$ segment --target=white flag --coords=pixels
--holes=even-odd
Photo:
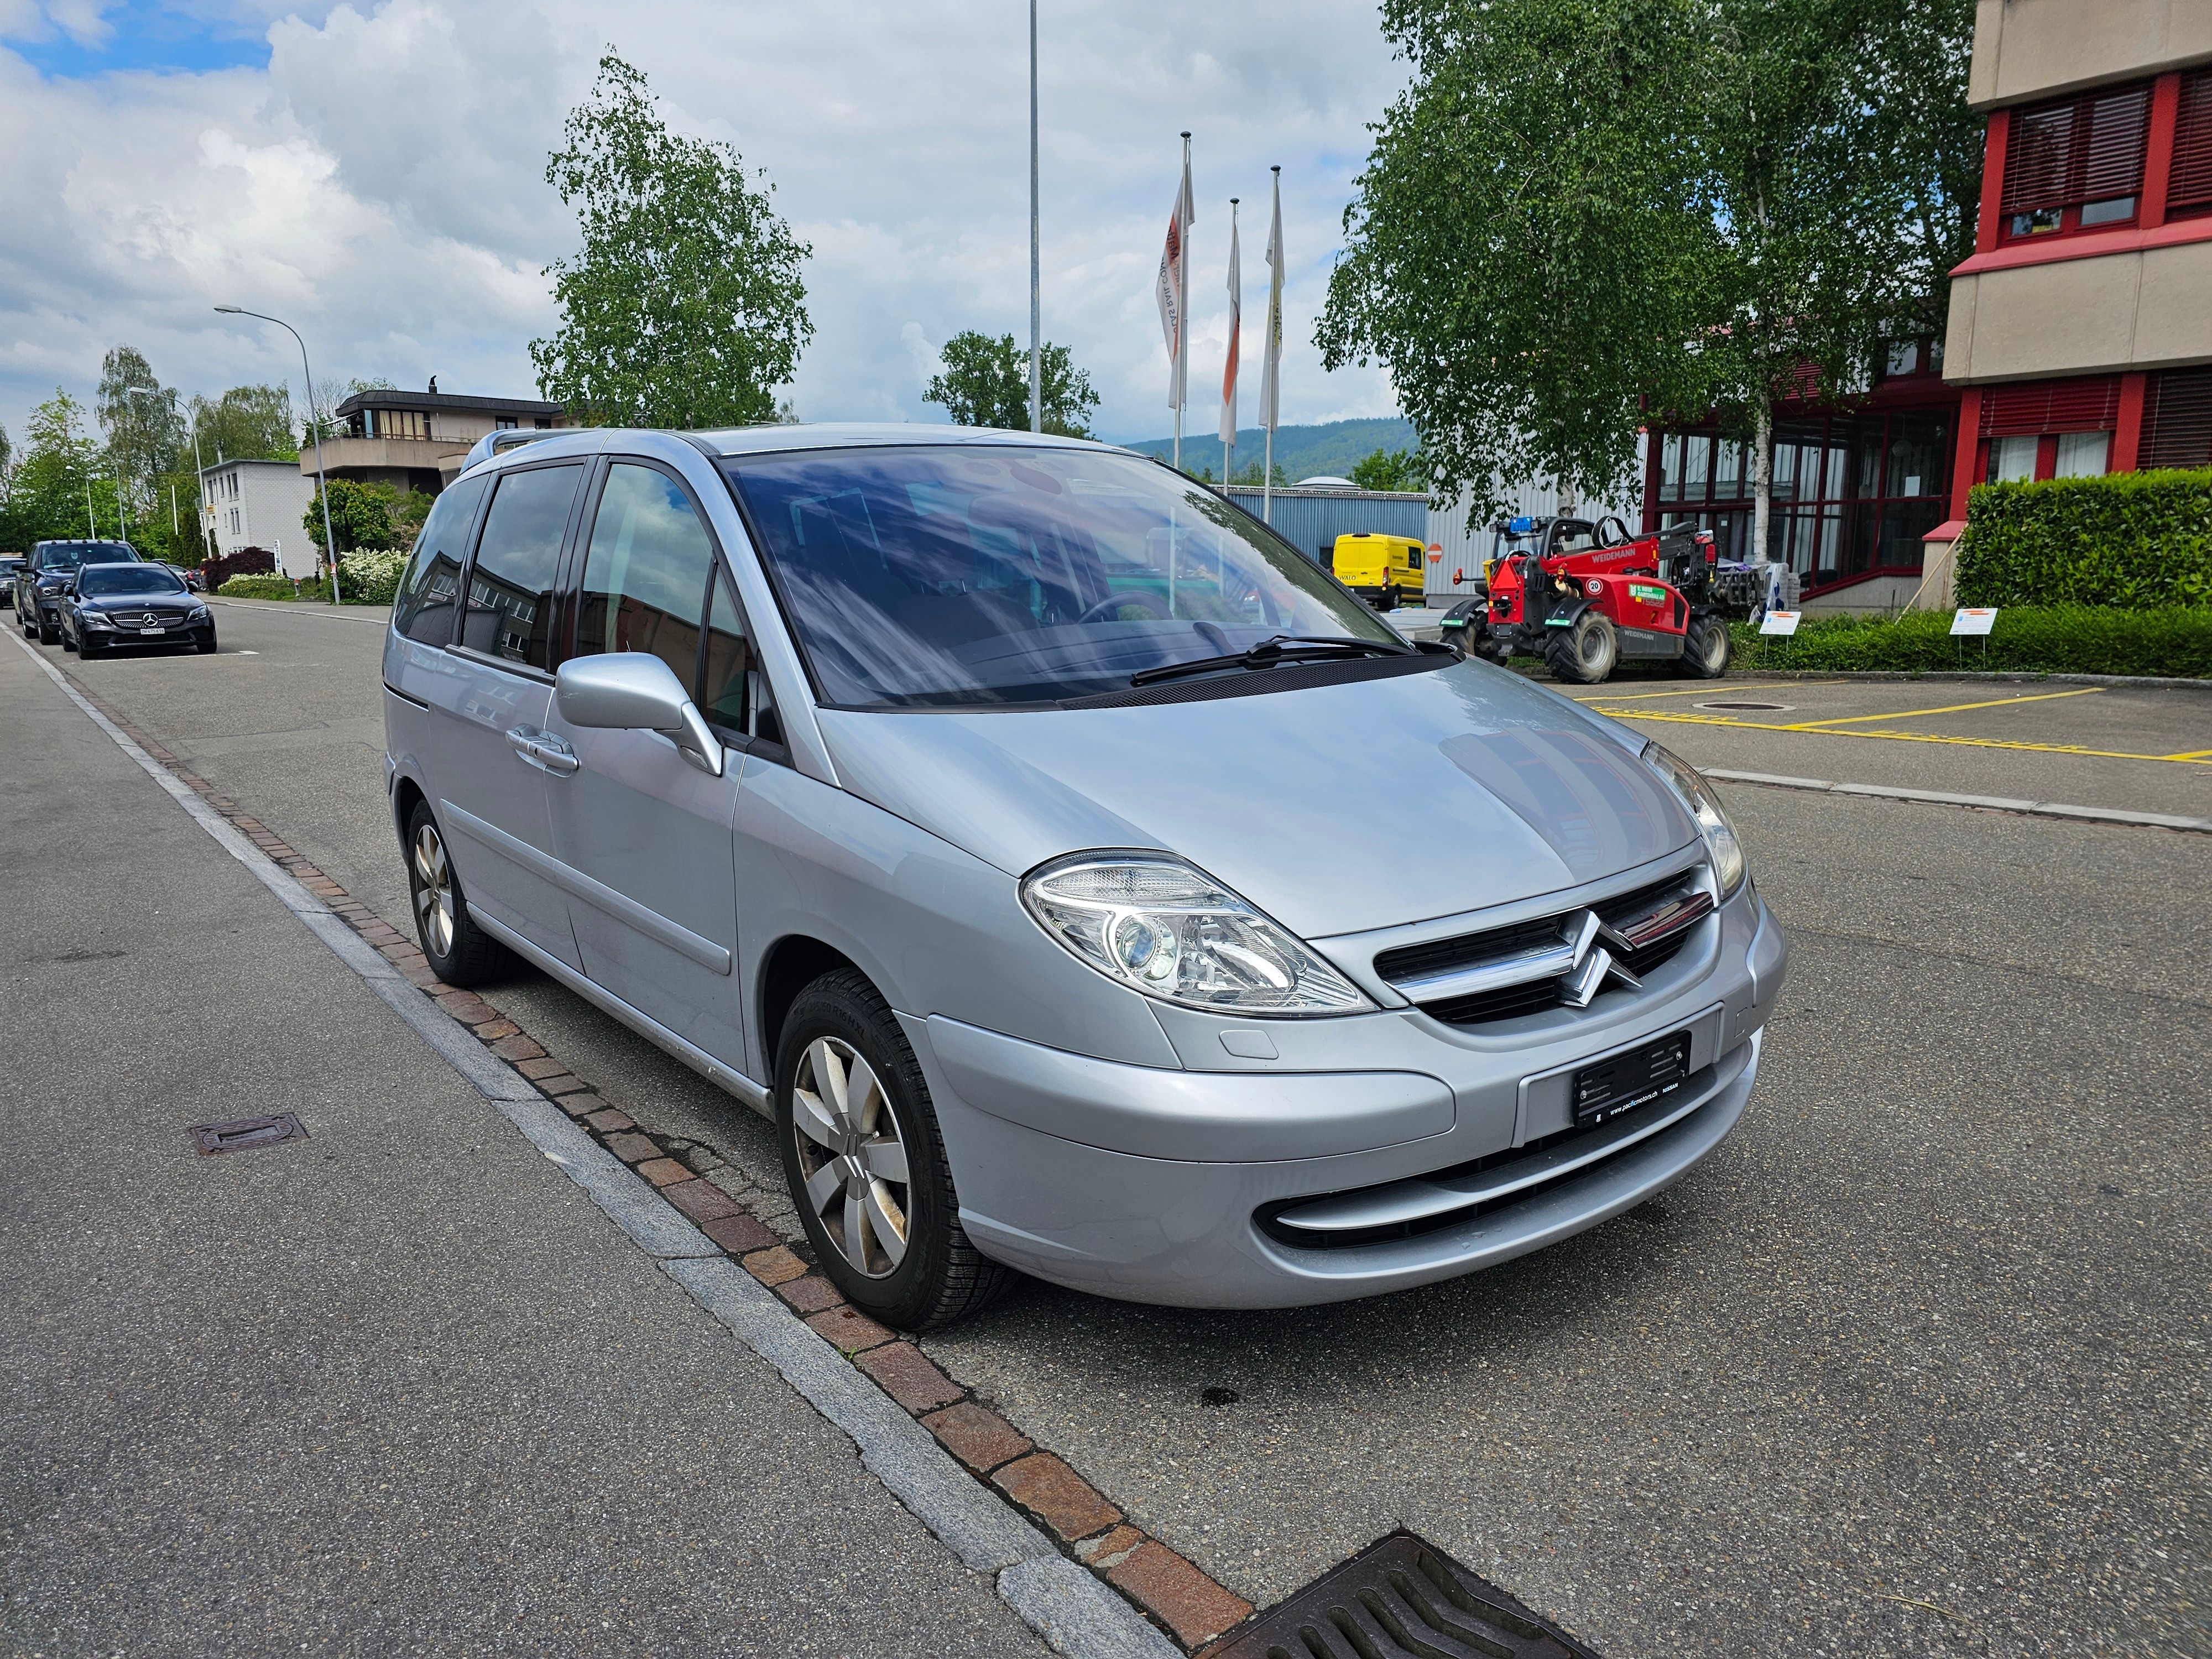
[[[1271,431],[1279,425],[1280,362],[1283,337],[1282,298],[1284,282],[1284,261],[1279,194],[1279,176],[1274,181],[1272,226],[1265,257],[1270,269],[1261,398],[1260,422]]]
[[[1170,216],[1156,283],[1156,291],[1165,343],[1170,362],[1170,408],[1182,408],[1187,400],[1184,374],[1183,301],[1188,230],[1193,220],[1189,166],[1186,156],[1182,184]]]
[[[1227,347],[1222,391],[1220,438],[1225,447],[1234,447],[1237,426],[1237,386],[1240,362],[1241,330],[1241,278],[1239,240],[1234,216],[1227,283],[1230,301]]]

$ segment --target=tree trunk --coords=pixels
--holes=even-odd
[[[1752,544],[1747,562],[1757,563],[1769,559],[1771,507],[1772,408],[1771,393],[1761,388],[1757,409],[1753,450],[1753,495],[1754,510]]]

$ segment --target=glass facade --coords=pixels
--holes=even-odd
[[[1947,409],[1818,416],[1777,422],[1773,441],[1769,556],[1798,572],[1808,590],[1880,571],[1917,571],[1922,562],[1921,537],[1946,519],[1955,415]],[[1714,532],[1723,558],[1750,558],[1754,463],[1751,446],[1706,429],[1659,432],[1656,505],[1662,525],[1689,524]]]

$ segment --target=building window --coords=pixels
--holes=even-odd
[[[2212,465],[2212,368],[2166,371],[2150,377],[2146,393],[2140,464],[2144,469],[2198,468]]]
[[[2112,434],[2104,431],[2064,433],[2057,435],[2052,477],[2064,478],[2102,476],[2107,470]]]
[[[1992,439],[1989,446],[1990,459],[1987,481],[1993,483],[2027,482],[2035,478],[2039,438],[2033,434],[2012,434]]]
[[[495,418],[495,428],[500,430],[514,429],[518,427],[518,419],[513,416],[500,416]]]
[[[2008,240],[2129,223],[2136,218],[2143,173],[2150,96],[2149,84],[2143,82],[2011,112],[2001,207],[2002,233]]]
[[[2179,91],[2176,128],[2166,200],[2168,217],[2199,216],[2212,212],[2212,70],[2201,70],[2182,76]]]

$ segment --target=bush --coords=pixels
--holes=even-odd
[[[2103,605],[2143,611],[2171,606],[2212,606],[2212,469],[2119,473],[2094,477],[1977,486],[1970,493],[1967,529],[1957,550],[1957,585],[1960,604],[1981,606]]]
[[[343,556],[339,563],[340,590],[344,603],[376,605],[391,604],[410,556],[405,549],[359,550]]]
[[[234,576],[275,573],[276,567],[275,556],[270,550],[257,547],[246,547],[228,556],[204,560],[202,565],[203,575],[211,590],[221,591],[222,585]]]
[[[214,590],[219,594],[227,597],[290,600],[295,597],[295,586],[290,579],[276,574],[243,574],[230,577]]]
[[[1984,655],[1981,640],[1952,637],[1950,612],[1906,612],[1892,620],[1878,616],[1806,617],[1795,639],[1760,638],[1752,623],[1734,623],[1734,665],[1743,670],[1761,660],[1768,666],[1820,671],[1923,672],[1967,670],[2112,674],[2171,678],[2212,678],[2212,608],[2183,607],[2130,611],[2100,605],[2000,608]]]

